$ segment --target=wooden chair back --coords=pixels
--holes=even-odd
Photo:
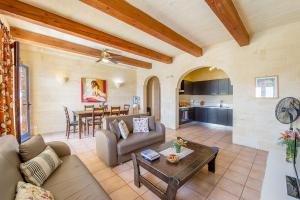
[[[124,115],[128,115],[129,113],[130,105],[128,104],[124,104]]]
[[[101,107],[105,110],[103,111],[108,111],[108,105],[104,105]]]
[[[69,114],[68,109],[65,105],[64,108],[64,109],[66,120],[67,125],[71,124],[70,123],[70,118]]]
[[[85,111],[88,110],[93,110],[94,109],[94,105],[84,105],[84,109]]]
[[[120,115],[120,110],[121,110],[120,106],[114,107],[112,105],[111,110],[111,115]]]

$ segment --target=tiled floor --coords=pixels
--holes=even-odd
[[[232,138],[231,129],[223,126],[201,125],[194,125],[176,130],[167,130],[166,136],[166,140],[171,140],[178,136],[203,144],[210,146],[218,146],[220,149],[217,159],[216,174],[208,172],[207,167],[202,170],[196,175],[179,190],[177,194],[177,199],[182,200],[256,200],[260,199],[260,192],[265,170],[265,165],[267,156],[267,152],[238,145],[232,144]],[[133,180],[133,167],[131,161],[113,168],[108,167],[95,155],[95,138],[87,136],[79,141],[77,134],[72,135],[70,139],[66,139],[63,133],[45,135],[45,140],[48,141],[58,140],[66,142],[71,147],[72,153],[77,154],[89,169],[113,200],[154,200],[158,199],[153,193],[143,186],[140,188],[135,187]],[[154,183],[166,189],[166,184],[145,170],[141,172]]]

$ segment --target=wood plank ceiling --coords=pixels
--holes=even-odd
[[[61,32],[114,48],[140,56],[168,64],[172,63],[173,59],[172,57],[151,49],[142,46],[96,29],[39,8],[22,2],[17,0],[0,0],[0,13],[7,15]],[[202,55],[202,48],[192,42],[165,25],[125,1],[115,0],[79,0],[82,2],[113,17],[145,32],[177,48],[197,57]],[[233,0],[205,0],[211,9],[220,20],[240,46],[249,45],[249,35],[232,1]],[[24,41],[29,41],[60,49],[94,57],[99,57],[102,51],[97,49],[88,47],[59,39],[12,27],[12,35],[16,38]],[[123,56],[120,56],[119,62],[125,64],[148,69],[152,67],[151,63]]]

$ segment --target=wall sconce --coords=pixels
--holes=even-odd
[[[123,84],[123,82],[117,81],[113,82],[115,83],[116,88],[120,88]]]
[[[56,75],[56,78],[57,82],[61,84],[62,85],[69,81],[69,77],[61,75]]]

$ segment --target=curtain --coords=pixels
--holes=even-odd
[[[1,27],[0,32],[0,70],[0,126],[0,136],[10,134],[15,135],[14,124],[14,114],[13,110],[14,110],[13,94],[14,86],[13,81],[14,66],[13,55],[11,47],[11,38],[8,30],[2,22],[0,22]]]

